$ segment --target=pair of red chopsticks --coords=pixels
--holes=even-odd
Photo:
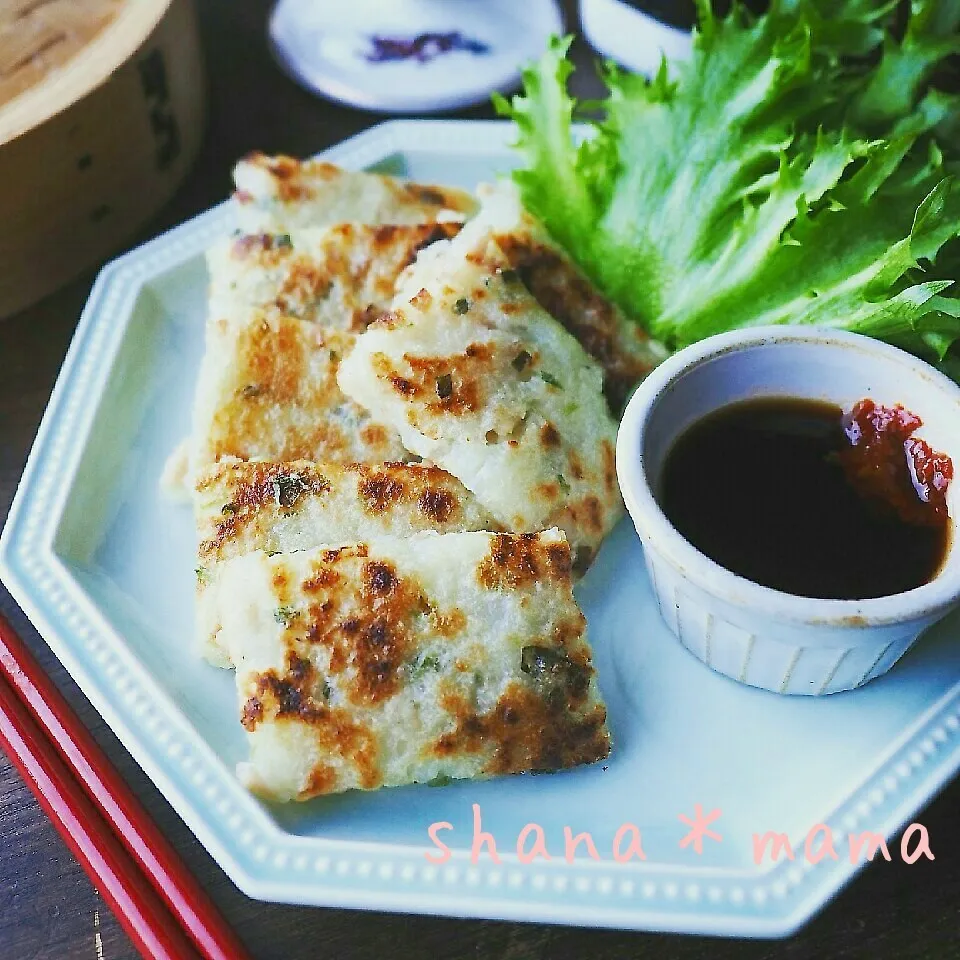
[[[249,960],[246,950],[53,684],[5,619],[0,614],[0,744],[141,953],[147,960]]]

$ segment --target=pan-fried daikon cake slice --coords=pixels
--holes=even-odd
[[[223,240],[208,251],[207,260],[210,277],[210,315],[215,317],[242,318],[259,309],[268,317],[289,316],[325,325],[329,328],[358,332],[389,306],[395,294],[398,275],[414,261],[419,251],[434,241],[454,236],[462,225],[455,223],[377,226],[347,223],[328,227],[304,229],[287,234],[247,234]]]
[[[342,223],[391,224],[418,224],[445,221],[462,221],[474,212],[477,202],[469,193],[453,188],[415,183],[404,179],[379,174],[347,171],[326,162],[315,160],[302,161],[286,156],[269,156],[256,152],[238,163],[233,173],[236,190],[234,197],[240,228],[247,233],[284,233],[299,227],[321,226]]]
[[[208,321],[206,348],[200,371],[195,402],[190,477],[195,478],[204,467],[221,460],[298,460],[353,462],[384,462],[410,459],[395,430],[376,420],[342,394],[335,379],[341,356],[353,343],[353,335],[292,317],[255,313],[243,323],[220,318]]]
[[[610,753],[605,710],[597,686],[583,619],[571,592],[569,548],[560,530],[523,535],[472,533],[372,539],[365,543],[276,555],[248,554],[223,564],[220,595],[224,639],[235,663],[242,722],[248,734],[250,760],[237,771],[253,791],[276,801],[297,800],[347,790],[568,768],[602,759]]]
[[[219,666],[231,665],[218,639],[220,630],[216,596],[222,562],[261,549],[269,554],[301,550],[332,542],[356,542],[385,535],[407,536],[430,529],[440,533],[498,529],[496,524],[458,480],[436,467],[419,464],[316,464],[304,460],[285,463],[248,462],[216,464],[197,479],[195,501],[198,541],[196,622],[199,647],[205,658]]]
[[[388,431],[367,426],[365,417],[342,397],[332,375],[337,359],[353,342],[345,335],[360,330],[391,303],[398,276],[427,244],[456,235],[460,223],[401,226],[367,226],[350,224],[300,231],[293,235],[242,235],[217,243],[207,254],[210,283],[209,314],[213,322],[207,338],[208,355],[203,362],[197,407],[199,432],[210,431],[193,444],[195,455],[171,457],[161,483],[168,496],[183,499],[189,497],[191,469],[224,457],[252,457],[381,460],[405,456],[395,436],[384,443]],[[320,324],[324,333],[311,332],[295,320]],[[315,415],[328,415],[334,426],[317,423]],[[298,383],[297,369],[313,378]],[[342,429],[335,429],[337,420],[344,421]]]
[[[649,338],[641,326],[628,320],[619,309],[600,292],[550,236],[543,225],[522,207],[519,192],[513,183],[504,181],[493,185],[484,185],[477,191],[482,201],[479,211],[464,228],[463,236],[453,245],[460,248],[463,256],[479,256],[491,271],[514,270],[543,308],[575,336],[588,353],[600,362],[604,370],[604,387],[613,415],[619,416],[632,389],[668,354],[660,343]],[[404,280],[404,288],[411,297],[436,276],[436,261],[446,258],[445,244],[437,244],[424,252]]]
[[[541,308],[514,274],[487,272],[482,260],[459,259],[450,245],[447,256],[437,259],[436,278],[411,301],[370,326],[341,364],[338,380],[344,392],[379,420],[397,429],[406,448],[455,475],[506,529],[525,533],[554,525],[563,528],[574,550],[576,571],[584,571],[622,511],[615,470],[615,426],[602,393],[602,370],[567,331]]]

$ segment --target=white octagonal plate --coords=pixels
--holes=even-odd
[[[889,837],[960,767],[960,620],[952,618],[920,642],[888,675],[855,692],[823,698],[784,698],[739,685],[714,673],[686,652],[662,624],[643,566],[641,549],[627,521],[612,534],[578,593],[588,624],[616,747],[606,764],[555,775],[356,793],[289,806],[264,805],[242,790],[232,772],[245,751],[230,675],[201,663],[192,646],[193,537],[190,513],[161,499],[157,484],[165,458],[188,429],[194,382],[201,356],[205,301],[204,248],[232,229],[230,209],[224,204],[118,259],[97,280],[49,406],[0,543],[0,576],[89,699],[208,850],[243,891],[258,898],[295,903],[656,930],[752,936],[785,936],[814,914],[864,862],[850,863],[848,834],[868,830]],[[324,157],[352,169],[372,167],[468,188],[511,167],[511,127],[501,123],[408,121],[381,125],[327,152]],[[753,834],[786,832],[796,858],[754,862]],[[551,860],[519,861],[517,835],[530,823],[540,825]],[[838,858],[812,863],[804,855],[804,840],[819,823],[830,829]],[[684,841],[697,806],[720,813],[700,846]],[[499,864],[485,849],[471,862],[475,811],[498,846]],[[626,823],[639,829],[645,860],[615,861],[612,850],[619,830],[621,856],[629,847]],[[565,830],[591,833],[599,860],[581,843],[570,861],[565,855]],[[438,821],[451,825],[436,834],[451,852],[444,864],[427,828]]]

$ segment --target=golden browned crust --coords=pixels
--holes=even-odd
[[[561,438],[555,426],[551,422],[547,422],[542,425],[540,432],[540,440],[542,445],[546,448],[556,447],[561,444]],[[575,455],[571,454],[571,459]]]
[[[479,410],[485,402],[495,365],[493,346],[487,343],[472,343],[462,353],[444,357],[424,357],[407,354],[403,359],[409,366],[410,373],[404,377],[392,373],[393,367],[386,358],[378,358],[377,372],[389,380],[395,391],[407,399],[420,402],[430,414],[446,413],[455,415]]]
[[[418,253],[431,243],[453,237],[462,228],[460,223],[431,223],[416,225],[367,225],[347,223],[335,225],[323,231],[297,234],[295,240],[284,234],[261,233],[242,235],[232,241],[228,258],[242,269],[252,271],[264,281],[264,287],[254,289],[259,301],[255,306],[271,315],[284,315],[313,321],[326,305],[323,320],[329,319],[327,313],[343,313],[336,321],[337,328],[360,332],[387,308],[394,296],[397,278],[416,258]]]
[[[494,749],[483,770],[489,775],[558,770],[601,760],[610,753],[610,741],[605,727],[606,711],[600,703],[584,713],[593,667],[581,654],[566,655],[551,647],[524,647],[522,669],[528,676],[527,682],[512,682],[490,711],[479,714],[461,697],[450,693],[445,699],[444,706],[455,719],[456,725],[452,732],[442,735],[431,748],[438,757],[484,751],[492,744]]]
[[[633,387],[649,373],[655,364],[643,346],[648,337],[637,324],[630,324],[606,297],[602,295],[572,263],[556,249],[539,242],[531,234],[510,234],[495,235],[496,241],[523,282],[543,308],[561,323],[604,368],[604,390],[612,411],[616,413],[622,409]]]
[[[318,464],[303,461],[219,463],[200,475],[195,487],[202,500],[217,496],[216,509],[203,511],[198,552],[201,563],[224,559],[236,552],[230,545],[241,541],[246,551],[269,547],[269,528],[278,518],[295,514],[309,498],[323,498],[338,492],[349,502],[353,498],[372,520],[395,514],[404,519],[411,531],[436,528],[456,530],[483,526],[491,530],[497,526],[491,519],[478,522],[477,509],[469,492],[447,472],[427,464]]]
[[[325,702],[322,679],[310,662],[290,652],[287,658],[287,668],[282,677],[272,670],[258,675],[254,692],[242,707],[242,723],[252,733],[262,722],[309,724],[317,743],[327,755],[338,757],[348,762],[358,771],[361,785],[366,789],[374,789],[380,782],[377,742],[372,733],[354,720],[348,709],[330,706]],[[306,789],[300,792],[297,799],[304,800],[330,791],[336,783],[335,775],[329,764],[318,764],[311,772]]]
[[[438,524],[446,524],[459,505],[454,497],[448,490],[438,489],[424,489],[418,498],[418,505],[422,513]]]
[[[324,646],[329,652],[331,674],[338,676],[338,685],[353,705],[373,706],[395,695],[403,681],[403,669],[410,657],[414,643],[410,627],[411,620],[423,614],[426,604],[421,586],[410,578],[398,575],[394,567],[384,561],[364,558],[353,548],[326,551],[315,561],[310,578],[301,585],[309,607],[291,618],[285,629],[285,642],[293,651],[300,644]]]
[[[395,432],[369,420],[367,414],[341,394],[335,378],[341,356],[348,345],[345,334],[337,336],[291,317],[278,317],[271,320],[261,319],[247,324],[237,331],[235,343],[225,344],[222,349],[234,351],[235,365],[231,383],[223,385],[209,423],[199,427],[203,445],[201,456],[204,463],[233,458],[241,460],[264,459],[283,461],[302,459],[346,462],[366,460],[380,462],[400,459],[404,451]],[[207,349],[221,349],[217,344]]]
[[[486,589],[514,589],[528,587],[538,582],[569,582],[572,568],[570,549],[566,542],[544,544],[535,532],[517,535],[500,534],[493,538],[490,552],[477,569],[477,580]]]
[[[258,462],[240,465],[223,463],[200,477],[197,483],[197,491],[202,494],[210,490],[222,489],[229,497],[223,504],[212,536],[201,541],[197,552],[201,560],[219,557],[225,543],[238,537],[244,528],[267,506],[276,506],[286,512],[293,512],[304,494],[321,495],[331,488],[321,469],[310,463],[300,461],[292,463]],[[232,474],[239,482],[230,482]]]
[[[604,486],[608,493],[612,493],[617,490],[616,455],[614,444],[608,441],[604,441],[601,446],[603,461],[603,474]]]

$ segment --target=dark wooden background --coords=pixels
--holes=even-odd
[[[960,958],[960,782],[955,781],[917,818],[928,827],[936,860],[908,866],[897,859],[870,866],[801,934],[785,942],[753,942],[637,934],[490,922],[462,921],[268,905],[247,899],[230,883],[95,714],[1,587],[0,607],[29,642],[114,761],[258,959],[297,960],[311,958],[499,958],[503,960],[677,958],[711,960],[822,957]],[[265,42],[268,0],[198,0],[209,71],[210,123],[203,152],[192,176],[173,203],[137,239],[145,239],[221,200],[229,191],[229,172],[235,159],[254,148],[307,156],[376,122],[380,117],[331,105],[300,90],[275,68]],[[61,960],[67,958],[133,959],[136,953],[7,760],[0,754],[0,960]],[[92,280],[90,274],[28,312],[0,323],[0,521],[5,517],[48,397]],[[596,91],[591,52],[581,42],[577,50],[579,91]],[[491,110],[482,107],[457,116],[488,117]]]

